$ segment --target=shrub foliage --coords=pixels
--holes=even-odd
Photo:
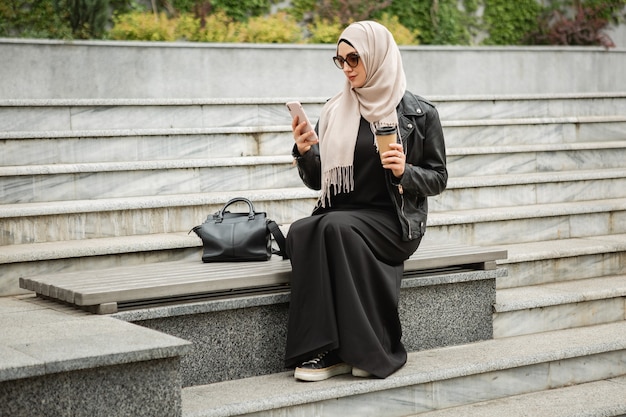
[[[247,42],[334,43],[345,26],[353,21],[369,19],[377,20],[386,25],[394,35],[399,44],[508,45],[539,44],[615,46],[604,30],[609,24],[622,23],[626,16],[626,0],[464,0],[293,0],[280,3],[284,10],[278,10],[278,0],[2,0],[0,4],[0,36],[72,39],[115,39],[168,41],[175,40],[210,42]]]
[[[552,45],[601,45],[608,48],[615,46],[611,38],[606,34],[605,29],[613,17],[609,4],[603,3],[586,6],[578,5],[574,16],[569,16],[561,10],[557,9],[545,11],[539,18],[539,25],[535,30],[529,31],[527,38],[530,43]]]

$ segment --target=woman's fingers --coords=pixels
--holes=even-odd
[[[397,177],[401,177],[403,174],[405,169],[406,157],[403,151],[403,148],[401,144],[389,144],[391,150],[384,152],[382,162],[384,168],[391,170],[393,174]]]
[[[315,132],[311,131],[304,133],[302,131],[305,127],[307,125],[306,121],[298,123],[299,119],[298,116],[295,116],[292,121],[292,128],[294,137],[299,153],[302,155],[310,149],[313,144],[317,143]]]

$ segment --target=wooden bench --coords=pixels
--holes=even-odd
[[[50,274],[20,279],[20,286],[46,298],[155,330],[189,341],[193,344],[193,349],[180,359],[182,386],[201,385],[221,381],[284,371],[283,359],[289,306],[291,263],[276,256],[267,262],[203,264],[199,259],[113,268],[104,270]],[[493,305],[495,301],[495,280],[506,275],[506,268],[496,268],[496,261],[507,257],[506,250],[460,245],[438,245],[425,241],[417,252],[406,261],[398,308],[403,330],[402,341],[408,352],[486,340],[493,337]]]
[[[275,256],[268,262],[218,263],[205,264],[191,260],[122,267],[100,270],[42,275],[20,279],[20,287],[35,292],[38,296],[63,302],[99,314],[110,314],[123,310],[167,303],[281,291],[288,291],[291,269],[290,263]],[[474,270],[490,270],[496,268],[496,261],[507,257],[506,250],[460,245],[423,246],[404,264],[405,276],[414,276],[423,272]]]

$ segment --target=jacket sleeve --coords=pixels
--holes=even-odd
[[[424,197],[437,195],[443,192],[447,186],[448,174],[446,166],[446,155],[443,131],[437,110],[434,106],[426,104],[424,114],[413,119],[413,123],[422,124],[422,129],[418,128],[415,135],[409,135],[414,139],[406,144],[407,160],[404,174],[400,180],[400,184],[404,191]]]
[[[319,145],[317,144],[313,145],[308,152],[303,155],[300,155],[296,146],[295,143],[291,154],[294,157],[298,170],[300,176],[304,184],[309,188],[316,190],[321,190],[321,165],[319,151]]]

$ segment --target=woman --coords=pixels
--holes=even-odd
[[[293,222],[287,237],[287,249],[292,265],[291,295],[285,363],[287,367],[295,367],[294,378],[307,381],[316,381],[351,372],[356,376],[387,377],[405,364],[407,355],[401,341],[401,328],[397,308],[404,261],[417,249],[426,227],[427,197],[441,193],[446,188],[447,176],[443,135],[437,111],[431,104],[405,90],[406,82],[399,50],[390,32],[377,22],[366,21],[355,23],[346,28],[338,42],[335,63],[344,73],[346,80],[343,90],[325,104],[316,128],[318,140],[314,132],[302,133],[306,123],[294,118],[292,125],[295,141],[293,152],[301,178],[308,187],[322,191],[312,216]],[[390,144],[390,150],[378,155],[373,132],[377,126],[396,126],[402,143]]]

